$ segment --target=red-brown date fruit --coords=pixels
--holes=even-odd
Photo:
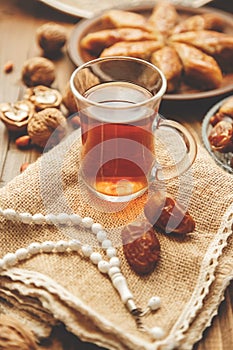
[[[219,112],[215,114],[210,118],[210,123],[213,127],[218,123],[221,121],[226,121],[232,123],[233,123],[233,119],[230,117],[222,113]]]
[[[154,269],[156,264],[160,257],[160,245],[159,241],[156,236],[153,228],[145,219],[144,221],[134,222],[123,228],[122,233],[123,250],[126,258],[128,262],[131,267],[137,274],[142,275],[151,273]]]
[[[224,103],[221,107],[220,106],[219,112],[224,114],[232,118],[233,118],[233,97],[231,97],[225,102]]]
[[[233,150],[233,145],[232,141],[233,137],[233,124],[227,121],[222,120],[215,125],[211,131],[209,135],[209,141],[211,146],[213,150],[225,153],[229,152]]]
[[[144,208],[144,213],[146,217],[150,224],[166,233],[186,234],[194,231],[195,227],[195,222],[189,212],[184,210],[184,208],[169,195],[166,195],[159,191],[156,191],[148,200]]]

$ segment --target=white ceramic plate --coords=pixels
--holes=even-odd
[[[86,18],[91,18],[101,12],[108,9],[115,7],[121,7],[128,4],[128,6],[134,6],[141,2],[140,0],[101,0],[97,1],[91,0],[38,0],[60,11],[74,16]]]

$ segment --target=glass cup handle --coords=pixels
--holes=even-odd
[[[169,180],[175,177],[179,176],[190,168],[194,161],[196,157],[197,151],[197,145],[195,139],[187,129],[179,123],[171,120],[160,119],[159,121],[158,128],[154,131],[162,129],[160,128],[174,130],[180,135],[178,136],[185,146],[186,150],[184,156],[176,163],[171,165],[165,166],[161,166],[155,161],[151,171],[150,181],[158,180],[160,181],[165,180]]]

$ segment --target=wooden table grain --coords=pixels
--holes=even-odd
[[[42,53],[37,44],[35,38],[35,33],[38,26],[44,23],[52,20],[65,26],[70,33],[75,23],[80,20],[51,8],[40,2],[33,0],[0,0],[0,102],[13,102],[22,98],[25,87],[23,85],[21,81],[21,71],[23,63],[27,58],[35,56],[41,56]],[[218,315],[214,318],[211,326],[205,331],[201,340],[195,345],[193,350],[233,350],[233,281],[227,289],[225,293],[225,299],[221,304],[218,311]],[[40,156],[40,152],[34,149],[25,151],[20,150],[16,147],[13,136],[9,134],[4,124],[0,121],[0,186],[3,186],[20,173],[20,165],[26,162],[32,163]],[[190,105],[186,102],[174,107],[172,103],[162,104],[162,112],[167,116],[175,117],[178,116],[185,121],[188,112],[189,114],[189,121],[199,134],[202,117],[214,101],[202,102],[203,103]],[[95,350],[99,348],[92,344],[83,343],[76,337],[65,330],[64,326],[55,327],[50,338],[41,345],[41,349],[60,350],[69,350],[82,349]],[[55,61],[56,71],[57,76],[54,86],[63,92],[65,84],[69,79],[71,73],[75,67],[70,60],[65,50],[63,55]],[[221,1],[212,1],[212,5],[227,11],[233,12],[233,5],[231,0]],[[4,64],[8,61],[13,61],[14,67],[12,72],[7,74],[3,70]]]

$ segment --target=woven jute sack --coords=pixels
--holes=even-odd
[[[63,321],[67,328],[83,340],[92,342],[110,349],[170,349],[189,350],[201,337],[204,329],[209,325],[219,306],[233,273],[233,239],[231,234],[233,191],[232,176],[217,166],[202,146],[198,144],[198,154],[193,166],[182,176],[163,185],[168,192],[185,204],[196,223],[195,231],[183,237],[178,237],[173,234],[156,233],[161,245],[161,257],[154,271],[150,274],[143,277],[136,274],[129,266],[124,256],[120,233],[123,227],[131,221],[144,219],[143,208],[146,200],[153,188],[138,199],[124,204],[112,204],[102,201],[90,193],[82,182],[79,175],[80,140],[79,135],[76,130],[60,144],[42,156],[0,191],[0,205],[2,209],[10,208],[19,213],[44,214],[77,213],[83,217],[90,217],[105,227],[121,261],[121,270],[134,297],[135,304],[140,308],[145,308],[151,296],[158,295],[161,299],[161,308],[141,320],[146,328],[161,327],[165,334],[163,339],[153,340],[150,335],[137,328],[134,319],[120,299],[107,274],[101,273],[93,263],[79,252],[49,253],[38,254],[21,261],[15,266],[1,272],[0,279],[0,291],[2,311],[7,310],[7,303],[13,307],[14,314],[25,318],[29,323],[36,319],[34,331],[41,335],[41,328]],[[1,215],[1,257],[20,248],[29,246],[33,242],[53,241],[77,239],[103,254],[93,233],[81,226],[38,224],[33,223],[27,224],[8,219]]]

